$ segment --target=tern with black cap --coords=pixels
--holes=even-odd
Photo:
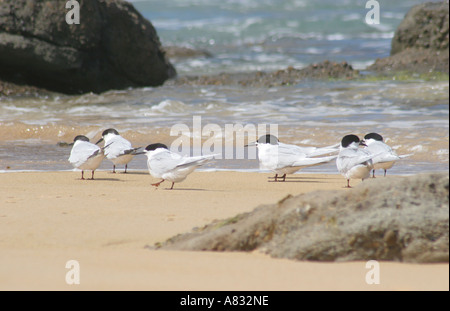
[[[89,140],[89,138],[83,135],[79,135],[74,138],[74,143],[68,161],[76,168],[80,169],[82,173],[81,175],[81,179],[84,180],[84,170],[91,170],[92,174],[91,179],[94,180],[94,171],[98,168],[105,157],[104,148],[101,148],[95,144],[91,143]]]
[[[372,178],[375,178],[375,169],[384,169],[384,176],[386,176],[387,170],[393,167],[394,163],[399,160],[407,157],[412,155],[410,154],[402,155],[398,155],[392,148],[383,141],[383,137],[377,133],[369,133],[364,136],[364,142],[366,145],[365,149],[374,154],[379,154],[372,159],[374,165]]]
[[[139,154],[138,151],[141,147],[133,148],[131,143],[120,135],[118,131],[112,128],[102,131],[102,138],[95,143],[98,144],[103,141],[105,142],[105,157],[113,163],[113,169],[112,173],[116,173],[115,172],[116,165],[125,165],[124,173],[127,173],[127,167],[128,163],[132,160],[135,155]]]
[[[370,176],[370,172],[373,168],[373,164],[372,159],[378,154],[373,154],[363,148],[359,148],[359,146],[366,146],[364,142],[360,140],[358,136],[351,134],[343,137],[341,141],[340,151],[336,160],[336,165],[338,170],[347,180],[347,188],[351,188],[350,183],[350,179],[361,179],[363,180]]]
[[[245,147],[256,146],[258,149],[258,157],[261,170],[269,170],[275,173],[275,181],[278,181],[280,174],[283,182],[284,180],[285,182],[287,174],[292,174],[303,168],[313,166],[324,164],[333,160],[338,156],[334,155],[325,157],[316,157],[318,156],[328,154],[337,153],[339,150],[336,145],[321,148],[315,147],[303,147],[281,143],[276,136],[269,134],[262,136],[256,141],[245,146]]]
[[[172,182],[171,191],[173,188],[175,183],[183,182],[187,176],[197,168],[203,165],[214,158],[215,155],[208,155],[192,157],[182,156],[169,150],[166,145],[159,143],[147,145],[143,152],[147,155],[147,163],[149,172],[153,177],[162,179],[162,180],[151,185],[157,187],[163,182],[166,181]]]

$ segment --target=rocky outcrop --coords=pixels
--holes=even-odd
[[[396,31],[391,46],[391,56],[383,59],[378,59],[368,70],[387,72],[385,71],[402,71],[400,70],[422,73],[436,71],[449,73],[449,1],[433,2],[425,3],[415,6],[408,12]]]
[[[408,177],[397,177],[369,179],[355,188],[348,191],[320,191],[294,197],[288,197],[273,205],[261,206],[249,213],[244,213],[228,219],[215,222],[192,232],[176,236],[155,246],[163,249],[229,251],[251,251],[258,249],[274,256],[299,260],[326,261],[381,260],[411,262],[449,262],[449,176],[446,172],[439,174],[424,174]]]
[[[321,79],[353,79],[359,77],[359,72],[353,69],[352,66],[345,62],[338,63],[327,61],[316,64],[312,64],[305,68],[301,69],[296,69],[292,67],[283,70],[279,70],[272,72],[266,72],[230,73],[223,73],[215,75],[195,76],[182,76],[167,82],[168,85],[232,85],[258,87],[266,87],[294,85],[306,80]]]
[[[26,85],[20,85],[0,80],[0,101],[2,96],[30,96],[34,97],[43,96],[49,96],[53,93],[44,89]]]
[[[169,78],[175,76],[175,69],[169,62],[165,55],[154,27],[128,2],[121,0],[79,0],[80,8],[80,24],[66,24],[66,14],[70,10],[65,8],[66,0],[0,0],[0,79],[7,81],[41,87],[49,90],[66,93],[102,92],[111,89],[120,89],[128,87],[161,85]]]

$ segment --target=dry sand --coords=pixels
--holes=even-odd
[[[126,174],[98,171],[95,180],[80,180],[80,172],[28,172],[0,174],[0,290],[256,290],[449,290],[449,264],[410,264],[387,262],[380,262],[380,285],[366,284],[366,262],[335,263],[299,262],[283,259],[274,259],[260,253],[225,253],[148,250],[147,246],[213,221],[252,210],[260,204],[275,203],[286,196],[324,189],[347,191],[344,178],[339,175],[299,174],[291,176],[286,183],[268,182],[269,174],[228,172],[195,172],[171,191],[165,189],[171,183],[163,183],[158,190],[149,185],[156,181],[146,172],[133,172]],[[80,265],[80,285],[68,285],[65,281],[68,260],[77,260]],[[352,181],[355,186],[359,181]]]

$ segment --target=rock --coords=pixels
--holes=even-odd
[[[300,83],[301,81],[315,79],[351,79],[359,77],[359,72],[353,69],[352,66],[345,62],[339,63],[327,61],[310,65],[303,69],[296,69],[292,67],[282,70],[271,72],[267,72],[231,73],[223,73],[215,75],[195,76],[185,76],[170,80],[165,84],[170,85],[232,85],[258,87],[267,87],[293,85]]]
[[[36,97],[43,96],[48,96],[52,94],[53,93],[49,91],[44,89],[31,86],[24,85],[20,85],[12,83],[7,82],[0,80],[0,101],[3,96],[7,97],[12,96],[32,96]]]
[[[316,64],[312,64],[305,68],[299,71],[303,78],[316,79],[351,79],[355,78],[359,76],[359,70],[354,70],[352,66],[345,62],[338,63],[325,60],[326,61]]]
[[[415,6],[408,12],[396,31],[391,46],[391,56],[387,58],[377,60],[368,70],[379,71],[408,71],[420,73],[425,73],[435,71],[443,72],[448,74],[449,70],[449,1],[431,2],[420,4]]]
[[[169,78],[175,76],[175,69],[169,62],[165,55],[154,27],[128,2],[121,0],[80,0],[80,24],[66,24],[65,15],[69,10],[65,8],[66,0],[46,0],[42,1],[22,0],[0,0],[0,79],[7,81],[41,87],[53,91],[68,93],[102,92],[111,89],[120,89],[139,86],[157,86],[162,84]]]
[[[438,51],[427,49],[419,49],[409,48],[387,58],[377,59],[375,63],[367,68],[370,71],[382,73],[388,73],[402,72],[402,71],[421,74],[425,74],[435,72],[440,72],[449,75],[449,51]]]
[[[438,50],[447,50],[449,47],[449,1],[431,2],[420,4],[415,6],[408,12],[396,31],[391,46],[391,55],[399,53],[406,49],[411,48]]]
[[[289,196],[275,205],[260,206],[251,212],[238,215],[229,219],[215,222],[192,232],[176,236],[163,243],[158,243],[157,248],[185,250],[245,251],[262,250],[273,256],[301,260],[327,261],[383,260],[410,262],[449,262],[449,177],[448,173],[418,175],[409,177],[397,177],[370,179],[349,191],[320,191],[294,197]]]

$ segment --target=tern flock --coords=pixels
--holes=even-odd
[[[395,162],[411,155],[398,155],[383,141],[383,137],[377,133],[368,133],[361,141],[358,136],[352,134],[344,136],[339,144],[323,147],[300,146],[281,143],[276,136],[268,134],[260,137],[257,141],[250,143],[244,147],[255,146],[258,150],[258,159],[261,170],[268,170],[275,173],[274,182],[285,182],[287,174],[292,174],[306,167],[324,164],[335,160],[337,169],[347,180],[346,187],[350,188],[350,179],[363,179],[370,177],[371,170],[375,178],[375,169],[383,169],[385,177],[388,169],[392,167]],[[214,159],[217,154],[191,157],[172,152],[166,145],[160,143],[150,144],[141,151],[141,147],[133,147],[131,143],[120,135],[117,130],[111,128],[102,132],[102,138],[95,144],[91,143],[88,137],[81,135],[75,137],[72,149],[68,161],[77,169],[81,170],[81,179],[84,179],[84,170],[93,171],[90,179],[94,179],[94,173],[105,158],[113,163],[112,173],[116,172],[116,165],[124,165],[124,173],[127,173],[127,165],[136,155],[145,154],[147,158],[147,165],[150,175],[161,180],[151,185],[157,187],[166,180],[172,183],[171,190],[175,183],[181,182],[197,168]],[[97,145],[104,141],[103,148]]]

